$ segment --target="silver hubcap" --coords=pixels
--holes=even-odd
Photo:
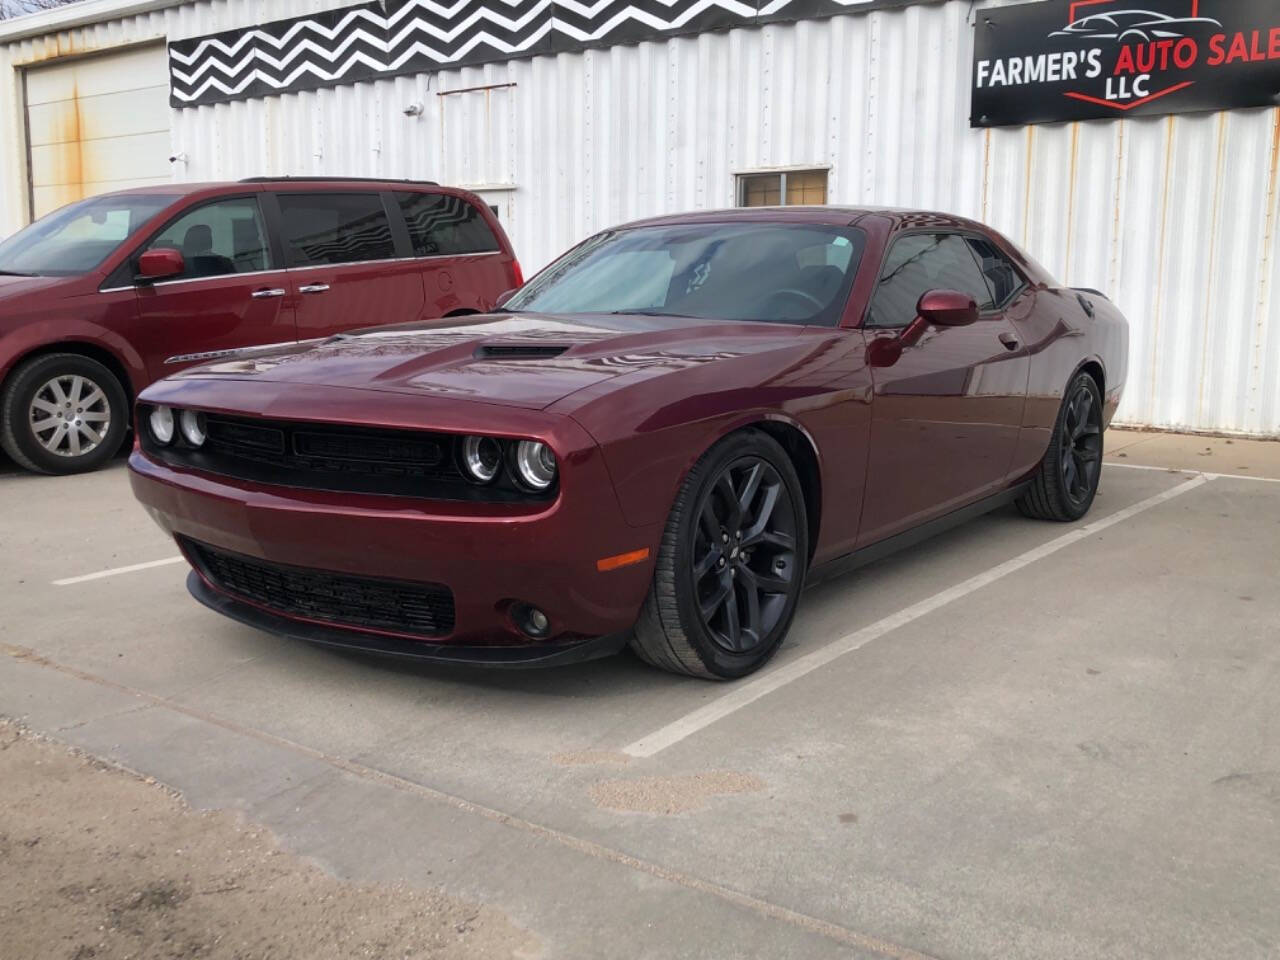
[[[29,420],[32,433],[45,449],[59,456],[76,457],[89,453],[104,441],[111,424],[111,410],[106,394],[97,383],[81,375],[62,375],[49,380],[36,391],[29,410]]]

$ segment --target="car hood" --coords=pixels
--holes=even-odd
[[[39,276],[30,277],[22,276],[13,276],[0,274],[0,312],[26,305],[27,301],[39,295],[46,295],[50,289],[66,285],[75,278]]]
[[[794,326],[641,315],[599,315],[495,314],[370,329],[284,350],[247,352],[179,374],[178,378],[220,378],[377,390],[463,399],[541,410],[575,392],[618,376],[656,365],[675,368],[794,342]]]

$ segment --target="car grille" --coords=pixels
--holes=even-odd
[[[171,465],[187,466],[229,477],[261,483],[338,492],[364,493],[451,500],[498,502],[524,502],[549,499],[555,492],[533,493],[515,487],[504,474],[493,484],[479,486],[466,480],[457,464],[457,436],[437,432],[353,427],[343,425],[269,420],[209,413],[207,417],[207,440],[200,450],[178,443],[168,447],[157,446],[147,430],[143,432],[143,446],[151,456]]]
[[[185,538],[181,543],[193,563],[215,587],[229,594],[287,616],[301,617],[353,628],[377,630],[434,638],[451,632],[456,621],[452,591],[444,585],[379,579],[278,564],[226,551]]]

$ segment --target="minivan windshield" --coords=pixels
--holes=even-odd
[[[81,274],[96,268],[114,251],[160,211],[174,202],[176,196],[153,194],[117,194],[86,199],[61,208],[34,222],[0,244],[0,274],[27,276],[71,276]]]
[[[767,222],[719,222],[640,227],[602,233],[577,246],[537,276],[505,305],[505,309],[567,314],[590,313],[632,313],[714,319],[833,326],[837,325],[865,246],[865,233],[853,227]]]

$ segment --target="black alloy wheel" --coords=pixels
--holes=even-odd
[[[1088,384],[1077,384],[1075,391],[1067,400],[1063,428],[1059,432],[1059,461],[1064,490],[1073,503],[1080,504],[1092,499],[1098,485],[1102,454],[1102,432],[1100,404],[1095,401],[1096,388],[1091,390]]]
[[[809,541],[807,509],[797,470],[784,448],[765,432],[750,428],[725,438],[704,454],[685,479],[672,508],[658,553],[653,582],[632,635],[631,647],[645,662],[671,671],[713,679],[730,679],[747,675],[762,666],[782,643],[795,612],[807,570]]]
[[[1071,383],[1061,406],[1050,445],[1026,492],[1016,502],[1027,517],[1065,522],[1079,520],[1088,512],[1099,489],[1104,447],[1102,397],[1098,384],[1089,373],[1079,373]]]
[[[727,465],[703,494],[699,508],[693,555],[692,577],[702,624],[716,643],[730,653],[751,654],[770,636],[786,609],[796,570],[796,512],[778,470],[758,456],[747,456]]]

